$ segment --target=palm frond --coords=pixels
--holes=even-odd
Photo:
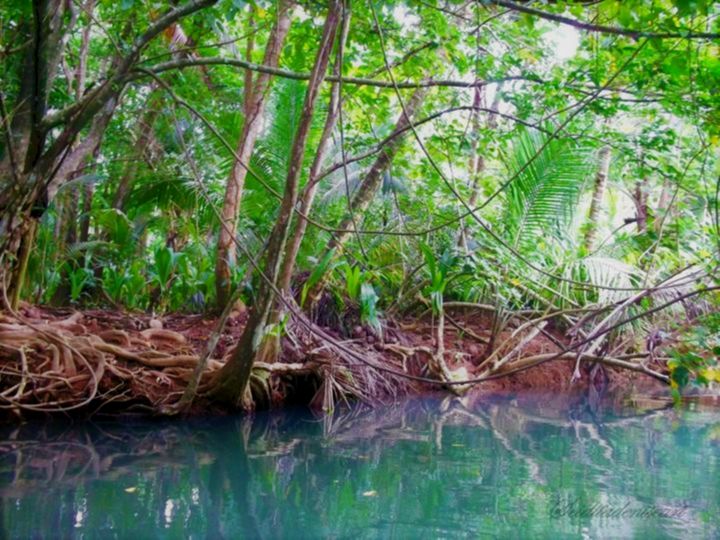
[[[272,99],[268,109],[268,125],[257,143],[250,161],[250,167],[254,174],[247,174],[246,191],[243,200],[243,206],[250,216],[267,214],[269,197],[265,185],[269,186],[278,192],[282,192],[289,165],[294,138],[302,111],[305,89],[301,81],[291,80],[280,80],[274,85]]]
[[[639,269],[618,259],[609,257],[593,256],[578,260],[569,267],[570,271],[567,277],[582,281],[586,281],[597,287],[597,300],[599,304],[612,304],[623,300],[636,293],[631,290],[621,290],[625,289],[631,289],[639,284],[642,274]]]
[[[671,303],[684,295],[688,294],[704,285],[709,285],[709,281],[705,269],[694,266],[690,266],[672,276],[664,282],[662,287],[652,292],[651,296],[658,305],[666,304],[670,304],[667,309],[667,313],[681,313],[688,310],[687,316],[691,318],[696,315],[705,311],[708,306],[704,299],[700,298],[693,298],[691,302],[687,303]],[[690,310],[686,309],[691,306]]]
[[[579,146],[571,139],[553,139],[548,142],[548,136],[536,131],[524,130],[515,140],[511,151],[505,160],[509,175],[518,175],[510,184],[506,191],[504,214],[507,235],[516,247],[531,248],[540,236],[562,237],[565,229],[571,221],[580,196],[587,180],[591,177],[593,164],[593,153],[591,148]]]
[[[305,89],[301,81],[293,80],[281,80],[275,85],[270,114],[271,120],[266,131],[258,142],[256,148],[256,153],[271,165],[274,173],[284,180],[289,165],[291,149],[302,111]]]
[[[179,175],[174,176],[163,175],[156,176],[141,183],[137,183],[135,187],[128,196],[126,206],[128,214],[143,213],[155,208],[163,209],[174,205],[183,208],[195,208],[201,200],[200,190],[193,178],[186,177]]]
[[[362,181],[368,167],[356,161],[347,164],[343,167],[338,168],[331,173],[322,181],[324,188],[323,190],[322,201],[326,203],[330,203],[346,197],[348,190],[350,195],[354,194]],[[335,140],[330,146],[324,161],[326,166],[337,163],[343,162],[343,152],[338,140]]]

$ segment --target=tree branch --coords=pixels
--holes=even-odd
[[[207,65],[218,65],[231,66],[269,74],[284,78],[296,80],[309,80],[311,73],[299,72],[257,64],[236,58],[216,57],[204,57],[193,59],[179,59],[158,64],[134,72],[130,79],[134,79],[147,75],[142,71],[149,71],[156,74],[171,70]],[[537,82],[534,78],[525,76],[509,76],[481,81],[442,80],[408,81],[396,83],[399,89],[414,89],[422,87],[443,87],[472,88],[485,85],[510,81],[521,81],[528,80]],[[388,88],[395,88],[391,81],[383,81],[369,78],[349,77],[342,77],[342,84]],[[334,76],[328,76],[324,82],[338,82],[341,78]]]
[[[146,29],[135,41],[129,53],[117,62],[117,69],[106,80],[73,104],[52,114],[48,114],[41,120],[40,124],[43,129],[49,129],[65,122],[76,115],[91,107],[94,102],[105,95],[109,85],[121,85],[128,81],[128,75],[143,49],[148,43],[165,29],[180,19],[204,8],[214,4],[219,0],[194,0],[163,15]]]
[[[720,38],[720,34],[716,33],[694,32],[689,31],[679,32],[653,32],[587,23],[582,21],[519,4],[508,0],[486,0],[489,2],[515,11],[524,13],[583,30],[630,37],[634,39],[646,38],[665,39],[683,38],[686,39],[709,39],[711,40]]]

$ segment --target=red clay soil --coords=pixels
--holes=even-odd
[[[198,357],[218,320],[209,316],[193,314],[170,314],[156,318],[140,313],[121,313],[109,310],[91,309],[78,313],[71,309],[59,309],[24,305],[19,312],[23,321],[36,329],[57,328],[82,344],[85,337],[101,336],[106,342],[124,346],[126,350],[152,358],[172,354]],[[110,350],[105,352],[97,394],[92,406],[105,406],[101,399],[113,400],[117,409],[140,405],[145,412],[156,412],[168,403],[168,396],[179,397],[192,370],[192,364],[167,368],[139,364]],[[590,382],[605,389],[637,389],[643,392],[668,392],[662,384],[642,374],[605,367],[591,371],[589,366],[583,366],[581,381],[571,382],[574,365],[573,361],[552,361],[513,375],[477,384],[471,392],[481,394],[518,393],[531,390],[570,392],[587,386]],[[37,395],[32,395],[34,381],[21,381],[20,372],[49,373],[58,361],[35,359],[35,369],[19,363],[22,355],[13,354],[23,347],[28,358],[43,353],[49,359],[48,345],[37,344],[37,340],[26,345],[3,339],[21,327],[20,321],[9,314],[0,312],[0,373],[0,394],[13,396],[16,391],[39,404],[62,401],[55,391],[51,400],[45,388],[38,386]],[[323,330],[363,351],[396,370],[400,364],[397,355],[388,352],[386,344],[394,344],[407,348],[435,348],[435,328],[430,318],[423,320],[388,322],[382,341],[361,326],[355,326],[350,339],[335,329],[324,326]],[[488,318],[476,315],[454,315],[453,320],[467,331],[463,332],[446,323],[445,339],[446,361],[451,369],[465,368],[469,377],[477,376],[486,347],[483,341],[490,335]],[[230,316],[212,358],[216,359],[215,366],[221,365],[242,332],[247,314],[240,312]],[[560,349],[548,336],[539,334],[522,351],[523,356],[556,352]],[[427,376],[422,369],[427,362],[427,355],[415,354],[405,363],[410,374]],[[416,394],[439,390],[438,386],[408,382],[401,391]],[[67,391],[89,384],[91,372],[83,379],[77,375]],[[280,361],[301,363],[305,360],[296,350]],[[556,331],[547,330],[555,340],[562,342],[566,339]],[[279,394],[269,405],[278,405],[286,394]],[[81,366],[71,366],[73,372],[79,374]],[[507,336],[503,333],[496,342],[501,344]],[[32,364],[33,360],[25,358],[25,364]],[[368,371],[374,368],[359,365]],[[170,334],[168,341],[162,332]],[[289,350],[285,342],[283,350]]]
[[[590,366],[581,366],[581,379],[575,382],[572,381],[575,363],[569,360],[554,360],[508,376],[476,384],[472,391],[479,394],[511,394],[534,390],[564,393],[586,388],[591,382],[597,386],[603,386],[606,391],[635,391],[654,394],[659,393],[667,394],[667,386],[659,381],[641,373],[603,366],[601,371],[592,372]],[[458,356],[457,360],[448,362],[451,368],[456,369],[466,367],[470,377],[479,375],[477,365],[482,361],[485,345],[457,328],[446,323],[445,344],[449,357]],[[490,337],[491,319],[486,315],[454,315],[454,321],[460,326],[483,338]],[[538,334],[522,349],[522,357],[559,352],[559,348],[547,335]],[[412,331],[407,335],[415,345],[435,346],[434,329],[428,320],[425,325],[411,325]],[[566,337],[556,330],[546,329],[547,333],[560,343],[567,342]],[[500,334],[496,341],[497,344],[503,343],[513,330],[511,329]]]
[[[590,381],[590,374],[583,368],[583,378],[574,384],[571,380],[574,368],[574,361],[557,360],[502,378],[480,383],[473,389],[479,393],[498,392],[517,392],[525,390],[566,391],[587,385]],[[478,372],[476,365],[481,361],[485,345],[469,335],[446,323],[445,338],[449,366],[454,369],[465,367],[471,377]],[[164,328],[183,334],[199,354],[215,326],[218,318],[206,315],[177,313],[158,318]],[[417,322],[409,320],[391,323],[385,337],[386,342],[396,342],[409,347],[423,346],[431,348],[435,346],[435,329],[430,320]],[[658,381],[640,373],[611,368],[604,370],[608,378],[607,383],[609,388],[619,387],[626,388],[633,386],[647,391],[660,390],[666,391],[666,386]],[[126,325],[131,317],[136,330],[146,329],[152,317],[142,314],[132,315],[115,313],[97,310],[83,312],[101,329],[115,328],[113,321],[124,321]],[[234,313],[228,320],[213,357],[223,358],[233,347],[243,330],[247,317],[246,313]],[[463,327],[482,337],[489,337],[491,322],[487,316],[477,315],[453,319]],[[557,352],[558,348],[549,338],[541,334],[535,337],[523,350],[523,356]],[[372,333],[364,329],[358,334],[357,328],[355,338],[365,342],[365,346],[381,350],[378,341]],[[335,329],[326,326],[324,330],[338,338],[343,338]],[[509,331],[502,334],[497,342],[502,342],[509,335]],[[561,342],[565,337],[549,330]]]

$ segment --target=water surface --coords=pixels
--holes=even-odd
[[[539,395],[493,400],[421,399],[372,410],[359,409],[321,419],[304,410],[257,414],[254,418],[219,418],[164,422],[96,422],[79,425],[29,424],[0,428],[0,530],[9,538],[331,538],[640,537],[720,537],[720,416],[719,412],[609,406],[574,397]]]

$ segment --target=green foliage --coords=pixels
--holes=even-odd
[[[80,300],[85,288],[93,282],[93,275],[91,269],[84,266],[83,267],[73,268],[68,271],[68,278],[70,286],[70,301],[76,303]]]
[[[313,269],[313,271],[305,282],[302,289],[301,296],[301,305],[304,305],[308,293],[323,277],[329,270],[339,265],[340,261],[334,260],[334,252],[328,251]]]
[[[121,271],[112,266],[107,266],[103,268],[102,283],[103,288],[113,302],[119,305],[125,303],[126,285],[128,281],[128,277],[125,271]]]
[[[431,300],[433,312],[437,314],[443,312],[443,294],[448,282],[447,278],[448,264],[448,260],[444,258],[437,260],[435,255],[430,247],[423,243],[419,246],[430,274],[429,285],[427,289]]]
[[[358,306],[360,313],[360,318],[361,322],[371,327],[376,333],[381,334],[382,330],[380,319],[380,314],[377,305],[379,298],[372,284],[370,275],[362,271],[360,267],[347,265],[346,264],[344,273],[345,281],[345,291],[349,300]]]
[[[175,254],[171,248],[164,246],[159,246],[154,253],[154,264],[151,269],[151,273],[157,285],[160,287],[161,291],[165,290],[169,285],[177,259],[177,254]]]
[[[694,325],[681,333],[678,345],[671,351],[671,358],[668,362],[671,378],[671,388],[673,396],[676,401],[680,400],[684,389],[689,386],[717,386],[720,382],[720,313],[711,313],[698,319]]]
[[[362,273],[359,266],[351,266],[347,265],[345,273],[346,287],[348,297],[354,299],[359,298],[362,284]]]
[[[359,295],[359,301],[361,317],[361,321],[374,329],[376,333],[381,334],[382,332],[382,327],[380,323],[379,314],[377,306],[378,297],[372,285],[368,283],[362,283]]]
[[[592,172],[592,148],[580,146],[570,139],[552,139],[536,131],[523,130],[513,142],[511,152],[506,158],[508,174],[515,178],[508,187],[503,221],[506,227],[506,233],[515,246],[527,249],[536,244],[540,236],[562,238],[573,217],[580,196]]]

